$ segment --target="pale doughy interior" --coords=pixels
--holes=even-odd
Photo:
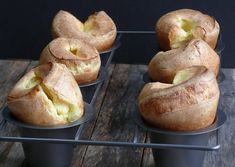
[[[57,95],[45,85],[43,84],[41,76],[37,74],[34,72],[31,79],[24,83],[25,84],[24,87],[26,89],[32,89],[37,86],[39,85],[42,89],[45,102],[47,104],[49,113],[50,114],[55,117],[55,113],[61,119],[65,119],[69,122],[72,122],[76,120],[82,116],[78,113],[83,113],[74,111],[77,110],[76,104],[72,104],[69,102],[68,102],[65,100],[57,98]]]
[[[196,68],[192,68],[190,69],[186,69],[178,71],[175,76],[173,82],[173,84],[179,84],[190,79],[191,78],[197,73],[197,69]]]
[[[171,46],[173,48],[178,48],[184,45],[185,43],[186,42],[194,38],[196,38],[195,33],[194,33],[196,29],[197,23],[195,21],[181,18],[177,18],[176,22],[179,27],[180,30],[178,35],[177,38],[176,38],[172,41]]]

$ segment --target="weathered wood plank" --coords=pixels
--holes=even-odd
[[[108,73],[109,73],[108,77],[104,83],[101,89],[96,102],[95,107],[95,119],[88,123],[86,125],[84,128],[83,133],[81,137],[83,139],[89,139],[91,136],[94,128],[96,124],[97,118],[99,114],[101,106],[103,102],[110,79],[111,75],[112,77],[113,70],[115,66],[116,65],[111,64],[108,69]],[[80,145],[75,148],[74,153],[73,160],[71,164],[71,167],[76,167],[81,166],[82,162],[86,152],[88,146],[80,146]]]
[[[221,87],[221,94],[220,101],[221,99],[220,105],[219,107],[226,113],[227,117],[227,121],[225,125],[221,128],[220,133],[220,141],[221,147],[219,151],[211,152],[207,152],[205,156],[204,163],[204,167],[212,166],[215,167],[234,167],[235,165],[235,122],[235,86],[234,88],[235,82],[235,70],[229,69],[222,69],[225,74],[226,78],[224,82],[223,81],[220,87]],[[210,143],[214,143],[214,142],[213,138]]]
[[[1,70],[0,75],[0,86],[1,84],[0,91],[0,109],[2,108],[4,103],[5,103],[7,94],[14,85],[16,82],[22,75],[25,71],[30,61],[14,60],[1,60],[0,63]]]
[[[24,160],[23,148],[22,147],[21,143],[14,143],[9,151],[9,153],[8,153],[6,158],[2,163],[0,160],[0,166],[3,167],[21,167]]]
[[[5,106],[6,98],[7,95],[10,90],[14,85],[19,78],[23,75],[27,68],[30,62],[31,61],[13,60],[1,60],[0,63],[1,70],[0,75],[0,80],[1,78],[0,85],[0,108],[2,108]],[[13,155],[17,155],[16,152],[12,152],[11,148],[15,147],[15,143],[2,142],[1,144],[0,142],[0,166],[7,166],[10,162],[10,160],[8,160],[8,156],[12,154],[15,159],[18,159]],[[9,124],[5,128],[0,134],[3,136],[7,136],[12,134],[17,135],[17,131],[15,127]],[[19,154],[22,155],[22,152],[18,151],[17,152],[17,153],[21,153]],[[21,149],[16,149],[19,150]]]
[[[152,153],[152,149],[148,148],[145,148],[144,151],[143,157],[141,165],[143,167],[154,167],[155,165],[155,164]],[[150,139],[148,134],[147,136],[147,140],[145,141],[150,142]]]
[[[132,119],[131,113],[136,109],[136,99],[139,93],[140,88],[143,86],[142,77],[146,67],[145,66],[131,65],[116,65],[102,106],[101,111],[96,124],[92,137],[93,140],[100,140],[123,141],[132,141],[134,135],[134,131],[135,125]],[[86,167],[99,166],[103,167],[108,166],[113,166],[111,167],[120,166],[140,166],[143,149],[137,148],[111,147],[106,147],[100,146],[96,147],[92,146],[89,146],[83,162],[82,166]],[[143,142],[145,139],[145,132],[140,131],[139,138],[140,142]]]
[[[28,71],[37,66],[38,66],[39,61],[34,61],[36,60],[32,61],[31,61],[26,70],[27,71]]]

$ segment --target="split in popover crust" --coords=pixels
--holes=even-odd
[[[50,62],[55,62],[65,64],[70,71],[74,76],[78,84],[83,84],[88,83],[97,79],[99,72],[101,64],[101,62],[99,54],[97,50],[93,47],[77,39],[57,38],[56,38],[47,45],[43,50],[40,57],[40,64],[44,64]]]
[[[9,94],[7,98],[7,102],[12,114],[19,120],[33,125],[46,126],[51,126],[65,124],[76,120],[82,117],[84,110],[84,105],[81,93],[79,87],[71,73],[68,70],[65,65],[61,64],[53,63],[49,63],[37,67],[33,69],[24,75],[16,84]]]
[[[158,52],[151,60],[148,66],[148,72],[150,77],[153,81],[157,81],[167,83],[172,83],[172,82],[177,71],[181,70],[188,67],[195,66],[206,66],[207,68],[212,70],[216,76],[218,75],[220,60],[220,59],[218,55],[207,43],[200,39],[194,39],[189,42],[186,46],[171,50],[163,52]]]
[[[116,27],[112,19],[103,11],[99,11],[88,17],[87,21],[83,23],[70,13],[66,11],[60,10],[56,15],[53,20],[52,25],[52,34],[53,38],[62,37],[71,38],[75,38],[83,41],[93,46],[99,51],[104,51],[110,48],[113,44],[116,38],[117,32]]]
[[[182,70],[177,72],[174,79],[173,84],[168,84],[157,82],[150,83],[146,84],[140,93],[138,100],[139,108],[141,114],[145,120],[145,121],[154,126],[159,128],[163,128],[171,130],[182,131],[195,130],[199,129],[204,128],[212,124],[215,118],[220,93],[216,78],[212,71],[203,66],[194,66]]]
[[[215,18],[208,15],[204,14],[199,11],[194,10],[190,9],[179,9],[181,10],[176,10],[168,13],[164,15],[157,21],[155,30],[156,30],[157,37],[160,47],[164,50],[168,50],[181,47],[182,46],[190,40],[196,38],[202,39],[203,40],[208,43],[211,48],[213,49],[216,47],[217,41],[219,35],[220,29],[219,25]]]

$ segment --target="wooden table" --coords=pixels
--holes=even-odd
[[[96,104],[96,119],[88,123],[82,133],[82,138],[88,138],[100,140],[123,141],[132,141],[134,134],[134,124],[130,113],[136,109],[136,99],[141,88],[144,84],[142,81],[142,76],[147,69],[146,65],[113,64],[109,68],[109,77],[105,82],[98,97]],[[152,156],[151,149],[115,147],[93,146],[77,146],[74,151],[74,156],[71,166],[76,167],[80,166],[87,167],[98,166],[102,167],[106,166],[110,167],[119,166],[125,167],[150,166],[154,166],[154,162]],[[226,113],[228,118],[226,124],[222,128],[220,135],[221,148],[217,151],[213,152],[207,152],[205,157],[204,164],[205,167],[228,167],[235,166],[235,97],[235,87],[233,86],[235,83],[235,69],[223,69],[226,79],[221,85],[221,101],[220,106]],[[26,60],[0,60],[0,106],[2,110],[6,104],[6,97],[9,91],[19,78],[28,70],[35,66],[38,62]],[[20,167],[24,159],[23,151],[20,143],[1,142],[0,145],[0,167]],[[1,134],[2,135],[17,135],[17,130],[12,126],[9,123]],[[141,142],[148,141],[148,134],[142,129],[139,134],[139,141]],[[212,138],[210,142],[214,142]]]

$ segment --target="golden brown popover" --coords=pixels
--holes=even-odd
[[[216,76],[218,75],[219,66],[220,62],[220,59],[218,55],[207,43],[200,39],[192,39],[186,46],[179,48],[163,52],[158,52],[151,60],[148,66],[148,72],[150,77],[153,81],[157,81],[167,83],[172,83],[172,82],[177,71],[192,66],[198,65],[205,66],[213,71]]]
[[[45,126],[49,126],[66,124],[72,122],[81,118],[84,112],[84,104],[80,90],[80,89],[73,76],[68,70],[65,65],[56,63],[49,63],[37,67],[33,69],[24,75],[16,84],[9,94],[7,98],[7,102],[12,114],[21,121],[34,125]]]
[[[100,70],[101,62],[100,57],[98,51],[94,47],[87,44],[77,39],[57,38],[56,38],[47,45],[43,50],[40,57],[40,64],[42,64],[50,62],[56,62],[60,63],[65,64],[70,71],[74,76],[78,84],[82,84],[91,82],[92,81],[96,80]]]
[[[199,11],[190,9],[180,9],[168,13],[164,15],[157,21],[155,29],[156,31],[158,41],[160,46],[162,50],[168,50],[181,47],[181,46],[185,45],[185,43],[192,39],[197,38],[199,38],[203,40],[209,44],[213,49],[216,47],[217,41],[219,35],[220,29],[219,25],[215,18],[208,15],[204,14]]]
[[[172,130],[181,131],[195,130],[199,129],[204,128],[212,124],[215,118],[219,97],[220,92],[215,75],[212,71],[203,66],[194,66],[182,70],[177,72],[174,78],[173,84],[168,84],[157,82],[150,83],[146,84],[140,93],[138,100],[139,108],[141,114],[146,122],[156,127],[161,128]]]
[[[56,15],[53,20],[52,25],[52,34],[53,38],[62,37],[71,38],[75,38],[83,41],[93,46],[99,51],[103,51],[109,49],[113,44],[115,40],[117,32],[116,27],[112,19],[103,11],[95,12],[93,15],[89,16],[87,20],[83,23],[70,13],[66,11],[60,10]]]

